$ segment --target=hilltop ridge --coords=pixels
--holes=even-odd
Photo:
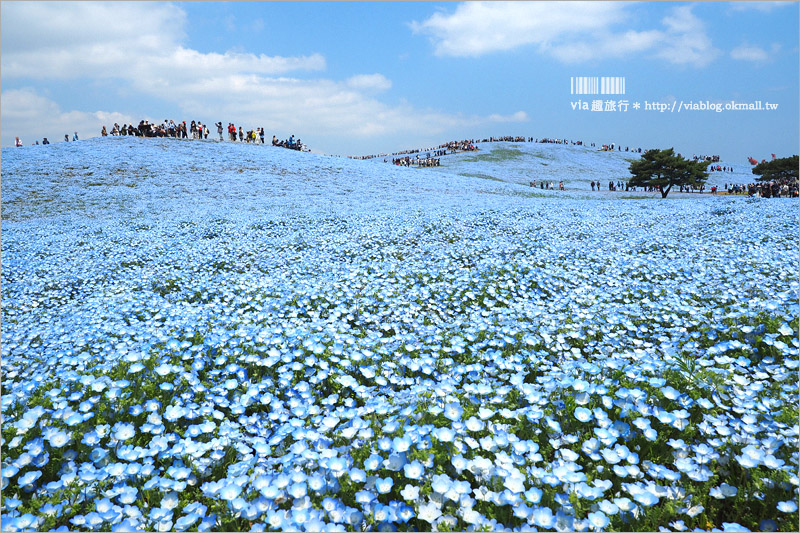
[[[593,195],[598,198],[621,197],[620,193],[607,193],[608,181],[624,181],[629,177],[628,166],[640,154],[626,151],[602,151],[586,146],[522,142],[485,142],[477,144],[478,151],[455,153],[440,157],[441,166],[421,169],[396,166],[379,158],[366,160],[291,151],[267,145],[129,137],[105,137],[69,143],[3,149],[3,218],[26,216],[32,200],[44,212],[62,209],[67,201],[76,209],[99,216],[115,205],[122,210],[153,209],[159,199],[182,197],[194,209],[219,205],[221,201],[249,203],[255,197],[283,198],[290,203],[315,203],[321,208],[332,203],[379,203],[388,196],[423,198],[430,203],[455,195],[467,198],[485,193],[560,197],[591,194],[590,181],[600,181],[603,191]],[[749,183],[753,178],[749,166],[737,165],[734,172],[711,172],[708,183],[722,188],[725,183]],[[532,180],[564,182],[565,191],[532,190],[528,185]]]

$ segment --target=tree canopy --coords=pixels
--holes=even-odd
[[[666,198],[672,187],[676,185],[693,186],[702,185],[708,177],[707,167],[711,163],[703,161],[692,161],[675,154],[673,148],[662,150],[656,149],[645,152],[640,159],[631,163],[629,170],[633,177],[627,181],[632,186],[659,187],[663,198]]]
[[[798,180],[798,168],[799,164],[798,155],[790,157],[775,159],[768,162],[763,162],[753,167],[752,172],[761,177],[755,178],[759,181],[771,181],[786,184],[796,183]]]

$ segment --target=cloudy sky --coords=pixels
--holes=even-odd
[[[295,135],[317,152],[345,155],[366,155],[434,145],[449,140],[500,135],[546,136],[638,147],[674,147],[685,154],[719,154],[734,161],[798,153],[798,2],[465,2],[188,2],[184,3],[2,2],[0,125],[2,147],[11,146],[18,135],[26,145],[46,137],[55,142],[77,130],[81,139],[98,135],[103,125],[170,119],[264,127],[268,138]],[[625,77],[625,95],[571,95],[572,77]],[[779,104],[776,110],[733,111],[689,110],[679,104],[749,102]],[[627,111],[572,109],[577,101],[628,101]],[[666,112],[644,109],[651,102],[667,104]]]

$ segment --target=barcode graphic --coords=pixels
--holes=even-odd
[[[625,77],[598,77],[571,77],[571,94],[625,94]]]

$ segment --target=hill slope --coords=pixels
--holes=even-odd
[[[617,151],[603,152],[591,147],[545,143],[480,143],[478,152],[462,153],[441,157],[442,166],[435,169],[437,171],[527,185],[534,180],[552,181],[555,187],[563,180],[566,190],[591,191],[590,181],[599,181],[607,191],[608,181],[626,181],[630,176],[628,169],[631,162],[640,159],[640,153]],[[740,164],[738,170],[734,164],[721,161],[720,166],[734,166],[734,172],[712,172],[709,177],[708,190],[713,184],[722,189],[725,183],[749,183],[755,180],[749,165]]]
[[[687,529],[736,522],[755,531],[763,517],[775,517],[775,530],[789,530],[797,523],[797,201],[698,196],[677,201],[580,199],[558,191],[537,198],[527,185],[465,176],[494,156],[507,177],[543,160],[586,173],[606,155],[500,145],[452,158],[449,169],[396,168],[381,161],[352,161],[259,146],[122,138],[3,150],[1,356],[3,530],[328,530],[412,529],[417,531],[520,528],[589,530],[589,520],[608,522],[607,530],[654,531],[683,519]],[[697,476],[734,482],[741,505],[717,497]],[[682,450],[704,451],[696,463],[673,461]],[[611,499],[638,513],[610,513]],[[472,508],[460,504],[469,493],[484,499]],[[738,462],[750,470],[747,475],[728,475]],[[604,497],[609,515],[590,511]],[[724,468],[710,457],[717,453],[730,456]],[[705,509],[696,519],[685,511],[689,505]]]

